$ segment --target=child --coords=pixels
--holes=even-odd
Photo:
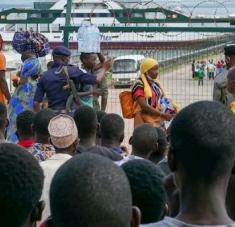
[[[204,68],[202,66],[199,68],[198,75],[198,85],[199,87],[201,83],[203,87],[203,80],[205,76]]]

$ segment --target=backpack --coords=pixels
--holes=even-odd
[[[120,93],[119,96],[122,112],[123,117],[129,119],[133,118],[134,116],[134,112],[133,114],[134,108],[134,101],[132,96],[132,92],[130,91],[124,91]]]
[[[49,43],[47,38],[43,35],[41,33],[24,31],[17,31],[19,32],[15,32],[12,42],[13,49],[17,51],[17,52],[21,54],[24,52],[28,51],[35,54],[38,57],[43,57],[47,55],[49,53],[50,49]]]

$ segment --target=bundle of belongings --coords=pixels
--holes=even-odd
[[[43,57],[47,55],[49,53],[50,49],[49,43],[47,38],[42,34],[37,32],[23,31],[18,31],[16,32],[15,32],[12,43],[13,48],[19,53],[21,54],[25,52],[29,52],[33,53],[38,57]]]

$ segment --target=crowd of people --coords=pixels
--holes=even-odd
[[[233,173],[235,157],[235,122],[234,113],[220,103],[211,101],[201,101],[190,105],[181,110],[173,120],[168,132],[159,127],[154,127],[149,124],[143,124],[135,128],[130,139],[131,152],[123,148],[122,143],[124,136],[124,121],[121,116],[111,113],[97,112],[89,106],[79,106],[72,117],[66,114],[57,114],[49,109],[40,110],[37,114],[30,111],[24,111],[18,116],[16,125],[19,136],[19,145],[3,141],[0,145],[0,209],[1,213],[0,226],[18,227],[23,226],[31,227],[36,226],[44,227],[105,226],[109,227],[146,226],[152,227],[165,226],[235,226],[234,220],[235,214],[233,197],[234,193],[234,180]],[[0,104],[0,134],[3,138],[7,125],[7,111],[5,105]],[[229,79],[234,80],[234,69]]]
[[[198,86],[202,85],[203,87],[203,82],[204,78],[207,78],[209,80],[214,80],[216,76],[222,73],[226,68],[226,63],[222,60],[217,61],[217,63],[212,59],[211,59],[207,61],[209,62],[202,60],[204,61],[197,61],[193,60],[192,65],[192,78],[194,79],[198,79]]]
[[[0,90],[3,97],[0,108],[0,226],[9,227],[98,227],[154,227],[167,226],[171,227],[216,226],[235,227],[234,189],[235,149],[235,119],[232,107],[233,102],[200,101],[189,105],[179,111],[172,102],[172,109],[168,107],[163,110],[161,101],[166,95],[157,78],[159,65],[155,59],[147,58],[143,60],[140,67],[141,75],[132,87],[131,94],[134,105],[133,115],[135,123],[134,131],[129,139],[130,149],[122,145],[125,137],[125,123],[123,117],[115,113],[107,113],[103,111],[107,103],[107,92],[101,104],[101,111],[96,107],[99,87],[112,63],[98,54],[99,63],[97,63],[97,54],[81,54],[82,69],[69,64],[71,52],[66,47],[57,47],[52,51],[53,61],[48,64],[48,70],[41,75],[40,61],[31,53],[23,53],[22,58],[22,66],[15,82],[15,92],[10,95],[5,78],[4,54],[0,52]],[[227,45],[225,49],[226,70],[221,71],[215,78],[226,77],[226,92],[235,97],[235,53],[235,45]],[[168,129],[163,122],[172,120]],[[211,80],[215,77],[208,68]]]

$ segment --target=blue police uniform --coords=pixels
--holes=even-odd
[[[67,100],[70,94],[70,91],[64,90],[63,87],[67,84],[66,79],[63,75],[58,73],[64,65],[63,63],[59,62],[55,62],[50,70],[44,73],[39,80],[34,98],[34,101],[41,103],[43,100],[45,93],[48,100],[48,107],[56,111],[65,110]],[[96,76],[93,74],[84,72],[77,67],[68,64],[68,72],[70,77],[74,82],[76,87],[79,87],[80,84],[90,84],[92,85],[96,83]],[[58,47],[53,50],[53,55],[64,56],[70,56],[71,54],[67,48],[63,47]]]

